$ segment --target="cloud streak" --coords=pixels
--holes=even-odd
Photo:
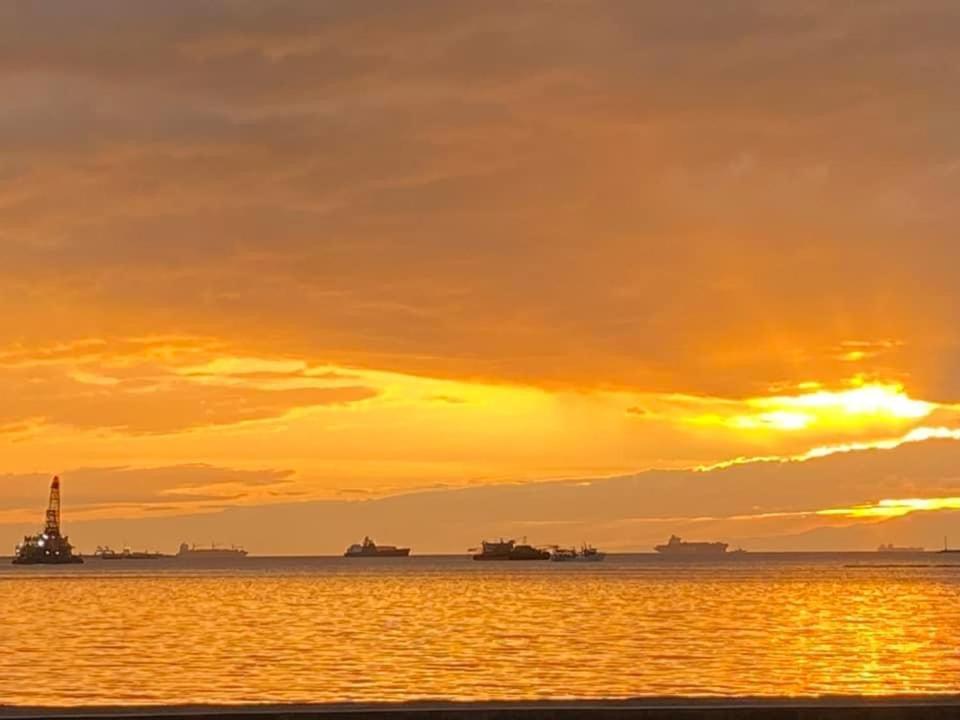
[[[339,406],[371,399],[378,394],[375,389],[345,381],[349,376],[326,373],[309,375],[309,368],[297,366],[299,371],[291,375],[288,366],[276,361],[248,361],[232,358],[217,358],[214,344],[206,344],[203,339],[135,338],[110,342],[94,339],[61,346],[8,350],[0,355],[0,388],[6,399],[0,417],[10,422],[30,420],[82,429],[106,429],[132,434],[146,433],[165,434],[200,428],[278,418],[298,409],[322,406]],[[259,372],[242,372],[244,367],[260,368]]]

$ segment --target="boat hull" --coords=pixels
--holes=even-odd
[[[173,557],[179,560],[186,561],[196,561],[201,562],[215,560],[240,559],[245,558],[248,554],[244,551],[205,551],[195,550],[184,553],[179,553]]]
[[[362,559],[391,558],[406,557],[410,555],[410,548],[398,548],[391,550],[379,550],[372,552],[345,552],[343,556],[347,558]]]
[[[66,558],[62,557],[50,558],[51,557],[39,558],[26,558],[16,557],[12,560],[12,564],[17,565],[55,565],[84,564],[83,558],[78,556],[71,556]]]
[[[488,554],[474,554],[473,559],[477,561],[504,561],[508,562],[515,561],[545,561],[550,559],[550,554],[546,552],[537,551],[533,553]]]

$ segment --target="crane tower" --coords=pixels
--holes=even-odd
[[[60,478],[57,476],[53,478],[50,489],[48,508],[46,514],[45,532],[48,536],[55,537],[60,536],[60,514],[61,510],[60,489]]]

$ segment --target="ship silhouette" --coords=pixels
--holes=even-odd
[[[877,549],[877,553],[918,553],[926,551],[923,547],[915,546],[896,546],[892,544],[881,544]]]
[[[134,551],[127,547],[118,552],[107,546],[98,546],[93,556],[103,560],[146,560],[159,559],[166,556],[158,552],[140,551]]]
[[[479,561],[519,561],[550,560],[550,552],[524,543],[517,544],[513,539],[504,542],[502,538],[498,541],[483,541],[479,552],[473,553],[473,559]]]
[[[569,562],[573,561],[590,562],[598,562],[605,559],[606,553],[602,552],[590,545],[584,543],[578,551],[576,548],[569,548],[555,547],[550,554],[550,559],[555,562]]]
[[[242,558],[247,556],[247,551],[243,548],[232,546],[228,548],[217,547],[214,543],[209,547],[198,547],[183,542],[179,547],[178,553],[174,557],[183,560],[210,560]]]
[[[353,544],[345,551],[344,556],[348,558],[382,558],[405,557],[409,556],[410,552],[410,548],[406,548],[389,545],[378,545],[366,535],[361,544]]]
[[[73,548],[67,537],[61,534],[61,515],[60,478],[55,476],[51,482],[49,500],[44,530],[41,534],[24,537],[23,542],[17,545],[13,564],[83,564],[83,558],[73,553]]]
[[[672,535],[666,544],[657,545],[653,548],[660,554],[672,556],[712,556],[723,555],[727,553],[728,544],[720,542],[686,542],[676,535]]]

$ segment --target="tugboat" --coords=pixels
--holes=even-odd
[[[667,543],[655,546],[655,550],[663,555],[678,556],[709,556],[726,555],[728,544],[720,542],[685,542],[680,537],[672,535]]]
[[[378,546],[366,535],[363,540],[362,544],[353,544],[344,552],[344,557],[351,558],[382,558],[405,557],[409,556],[410,552],[410,548],[403,548],[386,545]]]
[[[497,541],[483,541],[480,552],[473,555],[473,559],[479,561],[504,561],[549,560],[551,555],[548,551],[531,546],[525,543],[518,544],[513,540],[505,541],[501,539]]]
[[[51,484],[44,531],[39,535],[25,536],[23,542],[17,546],[13,564],[83,564],[82,557],[73,554],[73,548],[67,537],[61,534],[60,519],[60,477],[54,477]]]

